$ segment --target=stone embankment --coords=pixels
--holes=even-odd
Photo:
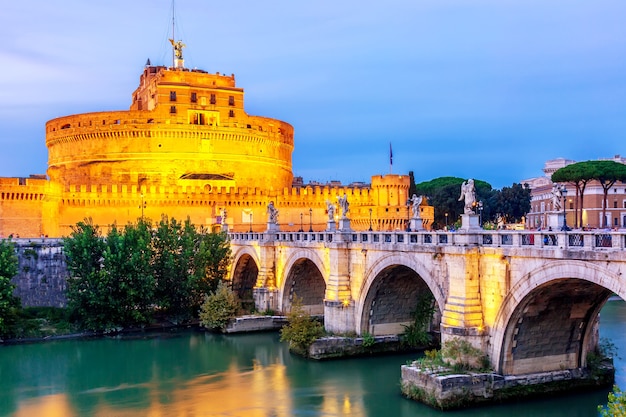
[[[65,307],[67,302],[66,297],[67,280],[69,275],[63,250],[63,243],[61,239],[54,239],[43,238],[39,239],[14,239],[18,261],[18,274],[11,280],[16,286],[14,295],[20,298],[23,307],[40,307],[44,306],[57,307]]]
[[[493,373],[479,373],[453,374],[443,368],[434,369],[424,369],[415,364],[401,366],[401,388],[403,395],[411,399],[421,402],[438,409],[447,410],[489,403],[498,403],[522,399],[528,397],[539,397],[564,392],[597,388],[603,386],[610,386],[614,379],[614,366],[609,360],[594,370],[580,368],[513,376],[505,376]]]
[[[248,315],[242,316],[230,320],[223,332],[228,334],[235,333],[259,332],[262,331],[275,331],[280,329],[287,324],[287,320],[285,316],[263,316]]]

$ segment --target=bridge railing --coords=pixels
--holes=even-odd
[[[596,249],[601,250],[611,249],[624,250],[626,246],[626,230],[612,231],[599,230],[589,231],[515,231],[481,230],[476,232],[426,231],[368,231],[336,232],[328,231],[306,232],[284,232],[280,231],[266,232],[230,232],[229,237],[232,242],[243,243],[281,242],[302,245],[313,245],[322,243],[341,242],[349,242],[361,244],[390,245],[404,244],[408,245],[445,246],[461,245],[465,246],[470,242],[478,246],[493,247],[528,247],[552,249],[561,248],[588,250]]]

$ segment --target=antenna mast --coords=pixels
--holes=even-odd
[[[172,0],[172,36],[171,40],[175,42],[175,0]],[[176,66],[175,57],[176,53],[175,50],[175,46],[172,51],[172,66],[174,67]],[[172,43],[173,47],[174,46],[176,44]]]
[[[182,50],[186,45],[180,40],[176,41],[175,38],[175,2],[176,1],[172,0],[172,37],[173,38],[169,39],[172,45],[173,49],[173,55],[172,59],[173,63],[173,68],[178,69],[184,69],[184,62]]]

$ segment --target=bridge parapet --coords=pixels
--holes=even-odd
[[[385,232],[375,231],[343,232],[338,231],[306,232],[267,232],[263,233],[247,232],[229,233],[230,242],[244,244],[251,242],[275,242],[281,245],[301,245],[336,242],[356,243],[366,245],[394,245],[398,244],[410,246],[458,246],[467,247],[468,245],[480,247],[512,247],[535,248],[554,250],[554,248],[585,251],[592,250],[624,250],[626,246],[626,230],[612,231],[499,231],[483,230],[478,232],[422,231],[418,232],[402,231],[391,231]]]

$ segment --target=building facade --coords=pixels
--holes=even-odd
[[[603,220],[604,198],[604,189],[598,181],[591,181],[586,185],[581,208],[576,188],[573,184],[557,184],[567,189],[565,197],[561,196],[557,205],[553,193],[554,184],[551,180],[551,175],[558,169],[576,162],[576,161],[558,158],[546,162],[543,170],[545,176],[528,179],[521,182],[523,184],[527,183],[531,189],[531,209],[526,218],[526,227],[536,229],[550,227],[550,215],[565,213],[566,225],[572,228],[626,228],[626,184],[618,181],[608,190],[607,206]],[[617,155],[612,158],[604,159],[626,164],[626,158]]]

